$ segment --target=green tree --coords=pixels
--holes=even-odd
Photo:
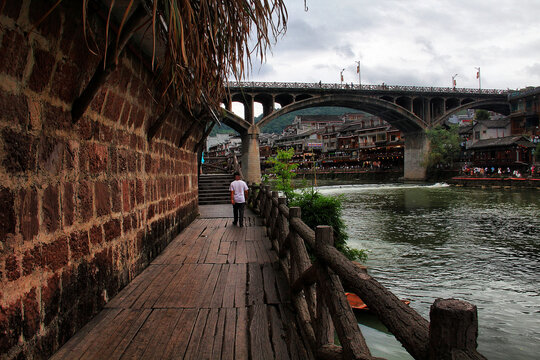
[[[426,131],[426,134],[430,142],[430,149],[426,156],[424,163],[428,168],[436,167],[440,165],[453,165],[454,160],[458,158],[461,150],[460,143],[460,139],[457,125],[451,125],[448,129],[440,125]]]
[[[271,171],[276,177],[272,182],[272,184],[276,190],[283,192],[288,199],[292,199],[294,195],[292,180],[297,174],[293,171],[299,166],[290,162],[294,154],[294,150],[292,147],[287,150],[278,150],[277,155],[269,160],[272,165]]]
[[[367,251],[351,248],[346,243],[348,236],[346,232],[346,227],[342,219],[342,201],[340,197],[325,196],[316,191],[312,187],[300,192],[295,192],[292,183],[292,179],[296,175],[293,171],[298,165],[289,163],[294,155],[294,149],[285,150],[279,150],[276,156],[270,160],[273,165],[271,171],[276,177],[272,183],[275,189],[283,192],[287,197],[289,206],[297,206],[301,208],[302,220],[312,229],[319,225],[327,225],[332,226],[334,233],[334,244],[336,248],[351,260],[358,260],[363,261],[367,260]]]
[[[487,110],[479,109],[480,110],[476,110],[475,116],[475,120],[490,120],[490,114]]]

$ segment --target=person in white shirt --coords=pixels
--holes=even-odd
[[[234,215],[233,225],[239,225],[239,227],[243,227],[244,211],[246,200],[248,196],[248,191],[249,189],[246,183],[241,179],[240,175],[237,171],[234,175],[236,179],[230,184],[231,202],[233,206],[233,217]]]

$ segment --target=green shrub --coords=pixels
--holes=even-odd
[[[303,222],[314,230],[319,225],[327,225],[332,226],[334,233],[334,244],[337,249],[345,255],[348,259],[352,260],[367,261],[367,251],[363,249],[358,249],[350,248],[346,243],[348,236],[346,232],[346,227],[342,219],[342,201],[340,197],[325,196],[321,194],[313,189],[309,189],[299,193],[295,194],[289,202],[289,206],[296,206],[301,208],[301,217]]]

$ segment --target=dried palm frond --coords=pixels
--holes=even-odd
[[[130,0],[123,15],[116,38],[117,51],[113,54],[107,54],[107,44],[104,49],[105,57],[113,56],[117,63],[120,34],[131,10],[142,3],[146,9],[151,20],[152,37],[154,41],[152,52],[152,67],[155,71],[157,84],[162,84],[161,88],[165,97],[185,106],[190,110],[209,107],[218,108],[220,101],[224,98],[227,78],[233,76],[239,80],[248,72],[251,66],[251,55],[255,54],[263,61],[269,48],[286,29],[287,13],[283,0]],[[109,0],[109,15],[106,22],[106,33],[108,38],[112,11],[115,4],[115,0]],[[86,26],[88,0],[81,0],[83,4],[83,21]],[[165,47],[164,56],[156,57],[156,46]],[[58,0],[53,6],[34,27],[55,9],[62,0]],[[86,32],[88,27],[83,26]]]

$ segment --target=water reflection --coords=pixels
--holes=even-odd
[[[479,350],[490,359],[536,359],[540,350],[540,292],[538,271],[540,264],[540,192],[536,190],[522,190],[500,189],[490,190],[448,187],[443,185],[428,186],[387,184],[382,185],[334,186],[320,188],[321,192],[329,194],[345,194],[344,215],[352,246],[371,250],[368,264],[371,274],[400,297],[412,299],[411,305],[427,319],[430,306],[436,298],[460,297],[477,305],[479,314]],[[394,349],[398,355],[403,353],[399,346]],[[378,346],[385,343],[384,338]]]

